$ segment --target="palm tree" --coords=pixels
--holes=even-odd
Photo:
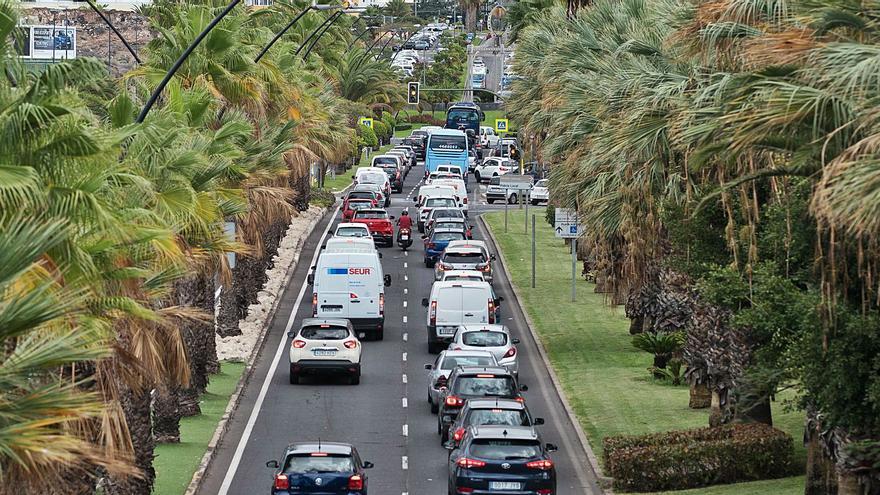
[[[464,18],[465,28],[467,32],[475,32],[478,18],[479,9],[482,3],[480,0],[459,0],[459,2],[461,9],[464,14]]]
[[[382,9],[382,11],[385,15],[400,19],[412,15],[412,8],[403,0],[390,0]]]

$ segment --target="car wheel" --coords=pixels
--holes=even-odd
[[[436,343],[429,342],[428,345],[428,352],[431,354],[437,354],[442,350],[440,346],[440,344]]]
[[[432,403],[430,405],[430,409],[431,413],[436,414],[438,413],[439,409],[439,405]]]
[[[296,374],[291,372],[289,375],[289,383],[293,385],[295,385],[299,383],[299,376]]]
[[[375,334],[375,340],[380,341],[384,339],[384,326],[382,329],[378,329]]]
[[[509,197],[508,202],[510,204],[515,204],[518,202],[518,198],[516,194],[513,194]]]
[[[359,385],[360,381],[360,373],[356,373],[358,374],[354,374],[350,377],[349,382],[352,385]]]
[[[445,443],[449,441],[449,429],[444,427],[441,427],[441,446],[445,444]]]
[[[437,433],[438,435],[442,435],[442,425],[439,417],[438,416],[437,427]]]
[[[531,200],[530,203],[535,206],[537,206],[539,203],[539,201],[537,200]]]
[[[490,204],[494,204],[494,199],[487,199],[487,203]]]

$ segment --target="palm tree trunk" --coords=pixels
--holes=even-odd
[[[705,383],[691,383],[689,387],[689,403],[688,407],[692,409],[697,409],[708,408],[711,403],[711,393],[708,387]]]
[[[137,472],[130,476],[124,478],[110,477],[106,487],[106,495],[150,495],[155,478],[155,471],[152,465],[155,445],[153,437],[150,418],[151,402],[151,394],[148,389],[140,390],[133,390],[124,383],[120,383],[120,397],[122,406],[133,446],[134,462]]]
[[[180,425],[179,388],[170,386],[161,388],[156,391],[152,406],[153,410],[153,435],[156,443],[180,443]]]
[[[805,495],[837,495],[838,491],[836,469],[834,464],[826,455],[820,442],[820,432],[815,422],[807,421],[805,436],[807,440],[807,455],[805,489]]]

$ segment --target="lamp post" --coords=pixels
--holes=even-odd
[[[98,7],[94,4],[92,0],[86,0],[86,1],[90,7],[116,35],[117,37],[123,44],[139,65],[142,64],[141,60],[125,38],[122,35]]]
[[[371,51],[381,39],[381,36],[372,42],[365,52],[358,61],[354,68],[357,68],[360,66]],[[393,33],[392,36],[393,38]]]
[[[335,21],[341,13],[337,12],[332,15],[326,19],[314,30],[310,34],[302,43],[295,52],[295,56],[300,54],[303,48],[314,38],[317,33],[327,25]]]
[[[321,11],[333,10],[334,9],[343,8],[343,5],[318,5],[313,3],[313,4],[306,8],[277,33],[273,38],[261,51],[255,59],[254,62],[258,62],[277,41],[291,28],[308,12],[312,10]]]
[[[392,34],[391,38],[384,44],[380,50],[380,52],[376,55],[375,60],[378,61],[381,56],[384,52],[387,47],[395,38],[394,34]]]
[[[304,54],[303,59],[306,60],[312,50],[320,39],[333,24],[337,19],[341,17],[342,12],[340,11],[331,16],[332,20],[323,27],[320,32],[315,38]]]

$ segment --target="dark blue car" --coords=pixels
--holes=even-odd
[[[457,240],[466,240],[465,232],[463,230],[443,229],[434,229],[429,236],[424,236],[425,251],[424,262],[426,267],[433,267],[437,260],[446,248],[450,241]]]
[[[457,448],[451,443],[446,446],[451,450],[448,462],[448,493],[466,493],[474,495],[486,495],[502,493],[506,495],[557,495],[555,466],[548,453],[558,450],[556,446],[551,444],[543,445],[535,429],[528,426],[471,426],[466,430]]]
[[[272,460],[266,463],[267,467],[276,469],[270,494],[277,495],[312,494],[331,495],[367,495],[367,477],[364,470],[374,467],[372,463],[363,461],[355,448],[349,444],[330,442],[292,443],[285,450],[280,461]]]

